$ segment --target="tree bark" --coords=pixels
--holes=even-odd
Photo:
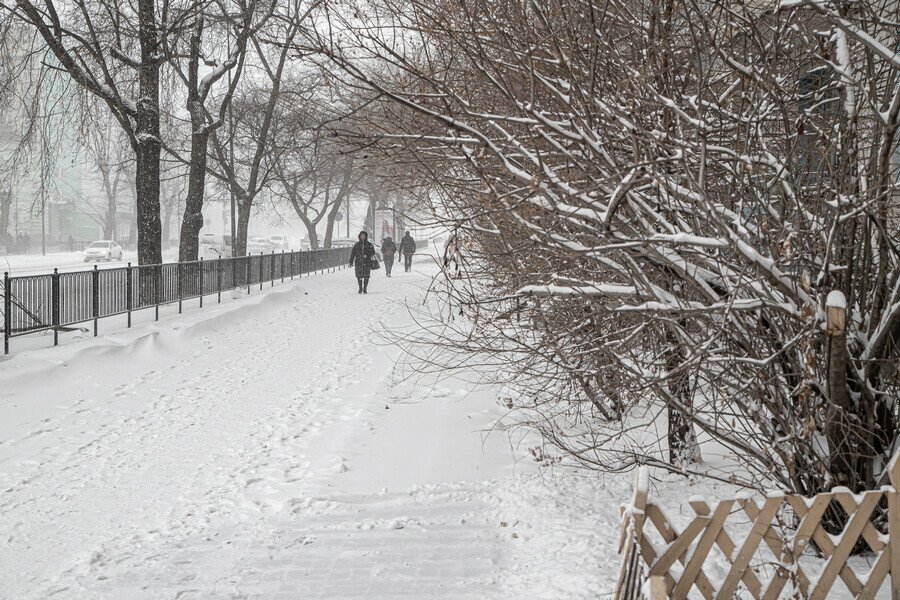
[[[193,128],[191,150],[191,159],[189,173],[188,188],[181,228],[179,248],[179,261],[198,261],[199,239],[199,233],[203,226],[203,220],[202,209],[204,200],[206,171],[208,156],[208,143],[210,132],[201,121],[202,117],[196,118],[192,117]]]
[[[303,221],[306,228],[311,250],[318,249],[319,244],[318,241],[318,237],[316,229],[316,224],[308,219],[301,216],[301,220]]]
[[[249,222],[252,208],[252,200],[246,197],[246,195],[241,195],[236,197],[238,215],[237,224],[237,232],[236,230],[237,239],[233,240],[234,256],[245,256],[247,246]]]
[[[139,68],[139,99],[137,103],[137,121],[135,130],[137,163],[136,174],[136,207],[138,226],[138,260],[141,265],[162,263],[160,204],[160,159],[161,149],[159,103],[159,42],[155,14],[155,0],[138,0],[139,30],[141,53],[141,64]]]
[[[671,399],[668,405],[668,425],[667,438],[669,450],[669,463],[679,467],[688,465],[699,457],[699,447],[693,427],[691,412],[693,408],[693,401],[689,377],[687,371],[681,371],[673,375],[672,372],[683,366],[685,355],[684,349],[680,347],[678,336],[669,328],[666,334],[666,340],[670,347],[667,359],[667,369],[669,373],[667,384]]]
[[[13,240],[8,230],[9,226],[9,218],[12,201],[12,191],[0,195],[0,243],[5,244],[7,253],[11,253]]]

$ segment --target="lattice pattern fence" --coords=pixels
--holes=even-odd
[[[900,450],[888,465],[892,485],[855,495],[842,487],[810,498],[797,495],[771,495],[758,501],[751,498],[724,499],[712,505],[697,497],[688,501],[695,516],[680,532],[650,495],[646,469],[640,470],[632,504],[622,509],[623,521],[619,552],[624,558],[616,591],[616,600],[702,597],[708,600],[801,598],[819,600],[829,597],[839,579],[855,599],[873,599],[887,581],[891,600],[900,600],[900,501],[897,490],[900,479]],[[823,523],[824,515],[845,514],[843,530],[839,535],[828,534]],[[888,533],[881,533],[872,522],[886,505]],[[859,543],[869,552],[867,560],[847,562]],[[740,519],[740,527],[733,526]]]

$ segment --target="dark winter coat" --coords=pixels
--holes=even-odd
[[[416,246],[415,242],[411,236],[408,234],[402,238],[400,245],[400,252],[404,254],[414,254],[416,250]]]
[[[383,258],[385,262],[393,262],[395,256],[397,252],[397,246],[390,237],[386,237],[381,246],[381,251]]]
[[[361,240],[355,244],[351,252],[350,261],[350,265],[355,266],[355,274],[358,279],[370,278],[371,266],[371,260],[375,255],[375,250],[374,246],[371,242]]]

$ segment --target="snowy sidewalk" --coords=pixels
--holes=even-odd
[[[370,333],[375,327],[410,325],[404,302],[417,303],[432,269],[422,264],[417,272],[373,279],[368,295],[358,296],[349,271],[307,278],[241,300],[162,323],[55,348],[23,353],[0,363],[0,598],[148,598],[441,598],[596,597],[598,579],[607,587],[618,558],[598,553],[597,536],[604,537],[595,515],[581,507],[563,510],[556,491],[536,476],[528,462],[518,465],[503,432],[484,438],[483,430],[500,416],[491,392],[467,393],[463,384],[389,387],[396,350],[372,344]],[[614,495],[605,511],[617,512]]]

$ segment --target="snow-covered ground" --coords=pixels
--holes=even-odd
[[[150,311],[136,313],[134,330],[115,319],[102,320],[99,339],[77,332],[63,334],[61,347],[51,349],[41,335],[17,339],[12,357],[0,358],[0,600],[211,598],[285,599],[350,598],[594,599],[611,597],[618,569],[619,506],[632,498],[633,474],[591,475],[561,464],[541,474],[527,452],[534,441],[512,433],[495,389],[474,388],[461,379],[397,381],[399,350],[386,345],[378,332],[415,327],[407,305],[416,306],[436,268],[421,258],[412,273],[372,279],[369,295],[358,296],[351,270],[320,274],[235,296],[201,310],[191,303],[181,316],[168,306],[156,324]],[[650,491],[680,530],[694,515],[687,502],[697,494],[711,500],[734,495],[734,489],[658,473]],[[704,569],[714,580],[724,577],[728,565],[721,555]],[[728,528],[740,540],[750,526],[738,516]],[[753,563],[760,572],[771,571],[772,557],[760,554]],[[870,567],[871,558],[852,559],[860,574]],[[840,583],[829,597],[849,597]],[[890,597],[886,583],[878,597]]]
[[[527,458],[527,443],[506,435],[493,389],[471,390],[463,380],[392,383],[397,350],[378,344],[374,329],[412,325],[405,304],[419,302],[433,268],[420,260],[413,273],[374,278],[368,295],[357,295],[351,271],[308,277],[218,305],[53,348],[22,350],[0,362],[0,599],[105,598],[595,598],[612,592],[619,561],[616,553],[619,505],[631,495],[631,476],[601,479],[560,468],[542,476]]]

